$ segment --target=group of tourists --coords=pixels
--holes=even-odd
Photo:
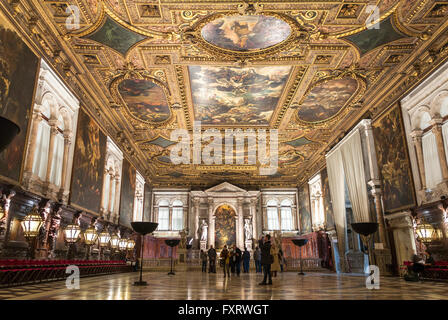
[[[261,237],[256,248],[253,253],[253,257],[255,264],[255,269],[256,273],[263,273],[264,277],[260,285],[272,285],[272,277],[276,277],[278,272],[283,272],[286,267],[286,260],[281,249],[271,242],[271,238],[269,234]],[[243,273],[249,273],[251,254],[245,247],[243,252],[236,245],[230,246],[225,245],[219,255],[219,263],[221,268],[223,269],[224,277],[230,277],[231,272],[235,276],[240,276],[241,270],[241,265],[243,268]],[[216,250],[212,245],[208,251],[201,250],[200,256],[202,263],[202,272],[207,272],[207,263],[209,266],[208,273],[216,273],[216,262],[218,256]]]

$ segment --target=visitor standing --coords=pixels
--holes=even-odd
[[[269,234],[264,237],[260,240],[261,246],[260,244],[261,252],[261,263],[263,266],[264,276],[263,281],[258,284],[263,285],[272,285],[271,266],[273,262],[271,254],[271,245],[270,236]]]
[[[201,249],[200,253],[200,257],[202,262],[202,272],[206,272],[207,270],[207,258],[208,260],[207,254],[204,252],[205,251]]]
[[[253,254],[255,263],[256,273],[260,273],[262,272],[261,263],[261,252],[259,247],[257,246]]]
[[[230,253],[228,250],[226,244],[220,254],[220,264],[223,269],[224,275],[225,278],[227,274],[228,277],[230,277]]]
[[[234,252],[234,257],[235,271],[238,277],[239,276],[240,276],[241,271],[242,253],[240,249],[235,245],[234,246],[233,250]]]
[[[273,258],[273,262],[271,266],[271,272],[273,277],[276,277],[278,272],[280,272],[279,252],[279,250],[276,244],[272,244],[270,251],[270,253]]]
[[[250,257],[250,252],[246,249],[248,248],[244,248],[243,256],[243,272],[245,273],[249,273]]]
[[[208,249],[209,267],[209,273],[216,273],[216,258],[217,256],[216,251],[213,246],[214,245],[211,245],[209,251]]]

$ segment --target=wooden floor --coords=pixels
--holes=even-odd
[[[329,300],[340,299],[354,300],[375,299],[448,299],[448,283],[428,282],[407,282],[400,278],[388,277],[381,278],[380,290],[368,290],[365,286],[365,276],[308,273],[304,276],[300,276],[295,272],[284,273],[275,278],[273,286],[259,286],[261,275],[252,273],[226,279],[221,273],[213,274],[204,274],[200,272],[179,272],[174,276],[168,276],[166,272],[145,272],[144,278],[148,283],[148,287],[139,287],[133,286],[133,282],[138,279],[138,273],[119,274],[80,279],[80,289],[76,290],[67,289],[64,281],[43,284],[31,285],[0,290],[0,299],[10,299],[71,300],[75,299],[90,300],[106,300],[185,299],[201,300],[224,299],[258,299],[262,300],[277,299]]]

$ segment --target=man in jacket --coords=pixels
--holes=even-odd
[[[262,272],[261,267],[261,253],[259,247],[257,246],[255,250],[253,255],[255,263],[256,273],[260,273]]]
[[[208,249],[209,265],[209,273],[216,273],[216,255],[217,257],[216,251],[213,247],[213,245],[211,245],[209,251]]]
[[[248,248],[244,248],[244,251],[242,256],[243,260],[243,272],[245,273],[249,273],[250,256],[250,252],[246,249]]]
[[[263,267],[264,275],[263,281],[258,284],[263,285],[272,285],[272,281],[271,270],[270,272],[272,262],[271,253],[270,254],[271,248],[270,236],[269,234],[264,237],[264,241],[263,241],[262,245],[260,240],[261,256],[261,263]]]
[[[234,256],[235,269],[237,276],[240,276],[241,268],[242,257],[242,253],[240,249],[235,246],[237,245],[234,245],[234,250],[233,248]]]

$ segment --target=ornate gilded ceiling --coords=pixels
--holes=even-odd
[[[125,146],[137,167],[155,185],[209,186],[224,180],[246,186],[295,185],[321,167],[325,150],[362,117],[385,100],[385,90],[393,90],[396,75],[413,76],[405,69],[409,61],[428,54],[426,48],[446,33],[448,2],[431,0],[387,1],[261,1],[251,4],[239,1],[138,0],[75,0],[45,1],[29,0],[48,24],[49,33],[61,39],[63,49],[70,50],[68,70],[76,69],[97,101],[95,112],[103,117],[104,125],[118,143]],[[173,146],[170,136],[172,129],[183,128],[192,131],[194,121],[201,121],[203,129],[250,128],[279,129],[279,171],[273,176],[260,176],[257,165],[172,165],[168,154]],[[67,29],[67,18],[72,10],[71,5],[80,9],[79,29]],[[439,49],[446,43],[438,43],[435,49]]]

